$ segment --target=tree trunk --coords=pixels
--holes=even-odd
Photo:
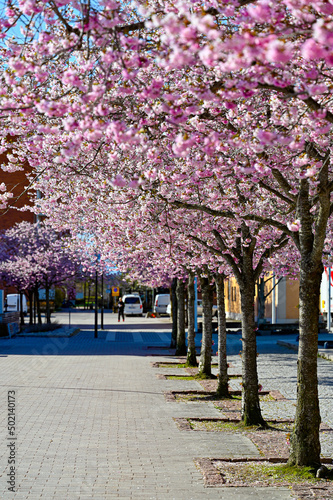
[[[227,370],[228,366],[227,361],[227,353],[226,330],[225,300],[224,289],[224,282],[225,276],[222,274],[217,274],[215,277],[216,290],[217,294],[218,327],[218,380],[217,395],[222,398],[230,397],[228,385],[228,375]]]
[[[265,312],[265,279],[261,277],[262,278],[259,278],[257,283],[258,295],[258,318],[257,322],[258,326],[258,328],[260,324],[264,322]]]
[[[91,289],[91,284],[92,283],[88,282],[88,300],[87,309],[90,310],[90,305]]]
[[[19,291],[20,299],[20,326],[22,331],[22,327],[24,327],[24,320],[23,303],[23,292],[21,291]]]
[[[46,305],[46,323],[49,324],[51,323],[51,317],[50,306],[50,302],[49,291],[50,289],[47,282],[46,283],[45,287]]]
[[[211,361],[212,339],[212,291],[209,279],[204,277],[205,278],[200,278],[202,297],[202,305],[203,309],[202,320],[202,341],[200,358],[199,363],[199,375],[211,376]]]
[[[318,395],[317,364],[319,307],[320,286],[323,269],[321,262],[309,269],[310,266],[303,262],[301,267],[300,278],[300,325],[299,346],[297,366],[297,403],[295,423],[291,441],[291,451],[289,460],[290,464],[301,466],[320,466],[320,441],[319,437],[320,415]]]
[[[303,178],[300,182],[300,189],[298,199],[297,215],[301,222],[299,234],[299,247],[301,256],[300,273],[300,289],[299,293],[300,309],[300,328],[297,370],[297,402],[295,423],[291,441],[291,451],[288,463],[299,466],[320,466],[320,441],[319,437],[320,415],[318,393],[317,366],[318,342],[319,304],[320,287],[323,270],[322,257],[328,219],[330,215],[330,184],[328,180],[328,160],[322,166],[318,190],[320,207],[316,219],[312,216],[308,180]]]
[[[187,361],[187,365],[192,367],[196,367],[198,365],[196,357],[195,338],[195,324],[194,317],[195,299],[194,276],[191,272],[188,279],[188,306],[187,310],[188,314],[188,340]]]
[[[176,355],[181,356],[186,355],[186,344],[185,321],[185,285],[182,279],[177,279],[177,286],[176,290],[178,307],[177,308],[177,336]]]
[[[28,292],[29,300],[29,325],[33,325],[33,293],[30,289]]]
[[[171,289],[171,303],[172,325],[172,332],[170,348],[175,348],[177,344],[177,310],[178,308],[176,291],[177,283],[177,278],[174,278],[172,282]]]
[[[241,297],[242,321],[242,416],[242,420],[246,426],[257,425],[266,426],[265,422],[262,417],[259,400],[257,366],[257,357],[256,334],[254,312],[255,282],[253,272],[252,260],[249,256],[243,255],[243,262],[242,283],[240,287]]]
[[[42,323],[41,310],[40,305],[39,292],[37,287],[35,290],[35,299],[36,303],[37,311],[38,324],[41,325]]]

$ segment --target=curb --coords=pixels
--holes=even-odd
[[[33,332],[21,334],[17,335],[17,337],[42,338],[66,338],[71,337],[77,335],[80,331],[80,329],[78,328],[64,329],[62,328],[60,329],[48,332]]]
[[[318,356],[324,359],[331,361],[333,361],[333,351],[332,349],[330,353],[329,350],[323,349],[318,349]],[[278,340],[277,343],[279,345],[287,347],[293,350],[298,351],[298,344],[289,342],[283,341]]]

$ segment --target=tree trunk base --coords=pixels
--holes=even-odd
[[[248,411],[243,414],[242,416],[242,420],[244,424],[245,427],[252,426],[258,426],[266,430],[269,426],[268,425],[262,417],[260,409],[259,408],[259,412],[257,409],[253,409],[252,411]]]
[[[196,356],[196,352],[190,351],[188,351],[187,354],[187,358],[186,365],[189,367],[197,367],[198,365],[197,359]]]
[[[186,345],[182,346],[177,346],[175,355],[178,356],[186,356],[187,354],[187,352]]]
[[[199,371],[195,378],[200,379],[216,379],[216,376],[211,373],[211,370],[205,371],[204,369],[203,371]]]
[[[228,383],[218,383],[218,385],[216,393],[217,396],[222,399],[231,399],[231,396],[229,392],[229,388]]]
[[[320,458],[320,450],[315,450],[314,446],[311,454],[308,449],[308,443],[305,438],[296,440],[294,435],[292,435],[291,440],[291,451],[290,456],[288,461],[288,465],[292,466],[303,467],[312,467],[315,469],[319,469],[321,465]],[[302,442],[303,441],[304,445],[302,448]]]
[[[311,460],[304,459],[304,460],[297,459],[296,457],[290,456],[287,463],[289,466],[302,467],[313,467],[314,470],[317,470],[321,467],[321,463],[316,462],[316,463],[311,462]]]

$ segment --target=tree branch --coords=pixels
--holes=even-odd
[[[262,181],[259,181],[259,186],[275,195],[277,197],[291,206],[295,206],[296,199],[293,200],[287,197],[280,193],[275,189],[266,184]]]
[[[278,169],[274,168],[273,170],[272,168],[272,173],[277,182],[284,192],[289,196],[290,196],[294,197],[294,195],[291,195],[290,192],[292,189],[291,185],[290,185],[286,179]],[[295,195],[295,200],[296,200],[296,196]]]
[[[223,257],[230,266],[232,269],[237,280],[241,280],[241,273],[235,261],[230,253],[221,253]],[[223,252],[225,252],[230,251],[225,244],[220,234],[217,230],[213,230],[213,233],[222,251]]]
[[[302,92],[296,92],[293,86],[284,87],[284,88],[268,84],[258,83],[256,87],[263,89],[274,90],[285,95],[286,97],[291,98],[298,98],[298,94],[302,94]],[[328,122],[333,123],[333,114],[316,101],[311,97],[307,97],[306,99],[302,99],[303,102],[307,104],[310,109],[315,111],[324,110],[326,113],[325,118]]]
[[[284,234],[283,233],[276,243],[271,245],[269,248],[265,249],[265,250],[261,256],[254,272],[255,280],[257,280],[262,272],[263,268],[264,261],[267,259],[276,252],[281,249],[285,247],[289,241],[289,238]]]

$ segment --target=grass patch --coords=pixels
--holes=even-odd
[[[234,431],[232,432],[238,431],[242,431],[237,424],[233,422],[215,421],[204,420],[204,421],[189,420],[190,425],[193,430],[202,431],[215,432]]]
[[[210,375],[208,375],[203,373],[199,374],[199,373],[194,376],[194,379],[199,380],[213,379],[217,379],[217,376],[212,374]]]
[[[294,423],[293,421],[289,422],[273,422],[267,421],[267,423],[269,426],[270,430],[278,430],[282,431],[291,432],[293,431]]]
[[[287,464],[269,464],[249,464],[248,471],[249,476],[253,481],[256,478],[260,480],[272,479],[276,482],[301,483],[305,481],[309,481],[314,483],[319,481],[315,476],[315,472],[313,468],[309,467],[302,467],[290,466]]]
[[[220,398],[215,392],[207,393],[202,393],[202,394],[194,392],[173,392],[176,401],[183,402],[209,401],[227,401],[229,402],[234,400],[239,401],[241,400],[241,396],[236,396],[232,395],[231,398]],[[218,406],[217,409],[222,410]]]
[[[174,363],[168,362],[170,363],[160,363],[158,364],[158,368],[199,368],[196,366],[192,366],[186,363]],[[219,364],[215,363],[210,366],[213,368],[217,368]]]
[[[211,379],[215,379],[218,378],[214,375],[209,376],[204,374],[198,374],[196,375],[166,375],[166,378],[169,380],[202,380]]]
[[[194,380],[195,378],[194,376],[188,375],[189,376],[183,375],[166,375],[166,378],[169,380]]]
[[[262,396],[259,392],[259,397],[260,401],[267,402],[273,401],[277,400],[269,393],[270,394],[262,394]]]
[[[196,430],[193,422],[189,417],[188,419],[186,419],[188,423],[192,430]]]
[[[161,368],[186,368],[187,366],[187,364],[181,364],[163,363],[159,363],[158,367]]]
[[[229,421],[204,419],[198,420],[192,419],[188,419],[189,424],[193,430],[213,432],[223,432],[227,431],[236,432],[248,432],[260,430],[263,430],[263,428],[259,426],[245,426],[242,421]],[[278,430],[288,432],[292,431],[293,426],[293,422],[273,422],[267,421],[268,426],[267,430]]]
[[[233,485],[237,485],[243,483],[250,485],[254,483],[264,485],[293,484],[316,483],[324,481],[315,477],[315,471],[310,467],[297,467],[286,464],[274,464],[267,462],[255,462],[237,463],[217,461],[214,464],[224,478],[225,482]]]
[[[319,481],[315,477],[315,470],[310,467],[301,467],[291,466],[287,464],[283,464],[281,465],[274,465],[270,467],[266,465],[262,467],[262,472],[269,477],[274,477],[274,479],[279,479],[290,482],[301,482],[305,480],[307,481],[309,480],[315,482]]]
[[[206,401],[210,401],[216,399],[217,399],[217,397],[214,393],[210,394],[206,394],[182,393],[176,393],[175,395],[176,401],[185,402]]]
[[[215,421],[206,419],[208,420],[191,420],[192,428],[195,430],[203,430],[212,432],[221,431],[243,432],[246,431],[257,430],[258,426],[245,427],[244,423],[241,421],[237,422],[227,421]]]

